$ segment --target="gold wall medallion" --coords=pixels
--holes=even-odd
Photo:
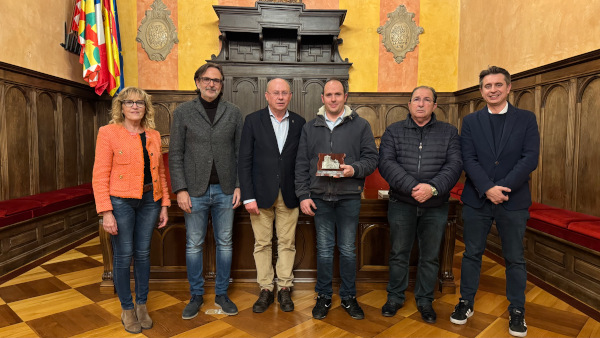
[[[418,44],[419,43],[418,36],[424,32],[423,28],[417,26],[413,19],[416,14],[407,12],[405,5],[399,5],[395,11],[387,14],[389,20],[382,26],[377,29],[377,32],[382,35],[382,42],[388,52],[393,53],[394,59],[397,63],[401,63],[408,52],[413,51]]]
[[[177,36],[176,28],[170,16],[171,12],[165,4],[160,0],[155,0],[151,6],[152,10],[147,10],[144,18],[138,30],[136,41],[141,43],[142,47],[146,52],[150,60],[157,61],[164,61],[172,49],[174,44],[179,42]]]

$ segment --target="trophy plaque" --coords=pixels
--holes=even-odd
[[[340,165],[344,164],[345,153],[331,153],[327,154],[323,153],[319,153],[319,158],[317,168],[316,176],[343,176],[343,169],[340,168]]]

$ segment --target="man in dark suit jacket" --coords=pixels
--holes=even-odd
[[[295,164],[298,145],[305,119],[287,109],[292,96],[288,81],[277,78],[268,82],[265,96],[269,106],[247,116],[243,128],[238,164],[241,195],[246,209],[249,213],[255,238],[254,255],[257,272],[257,278],[261,291],[258,299],[253,307],[253,312],[260,313],[264,312],[274,300],[274,272],[272,264],[272,250],[273,224],[274,218],[277,238],[278,254],[276,266],[278,281],[278,301],[283,311],[291,311],[295,308],[290,295],[293,279],[293,265],[295,257],[295,232],[299,211],[299,201],[295,194]]]
[[[528,208],[531,204],[531,196],[528,182],[530,173],[537,167],[540,141],[538,127],[534,113],[516,108],[506,101],[511,88],[510,75],[504,68],[492,66],[480,73],[480,91],[487,104],[485,108],[465,117],[463,121],[461,136],[461,144],[464,168],[467,178],[462,195],[465,251],[462,259],[461,282],[461,299],[450,318],[452,323],[465,324],[473,312],[473,303],[479,283],[482,255],[485,249],[487,236],[494,220],[502,242],[502,251],[506,266],[506,295],[509,302],[509,333],[514,336],[523,337],[527,335],[527,327],[524,319],[525,291],[527,276],[523,251],[523,239],[529,214]]]

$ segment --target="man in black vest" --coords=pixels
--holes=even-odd
[[[293,283],[293,265],[295,257],[295,233],[299,210],[299,201],[295,194],[295,163],[299,140],[305,119],[287,109],[292,96],[288,82],[280,78],[275,78],[268,82],[265,96],[269,106],[247,116],[243,128],[238,164],[242,199],[246,209],[249,213],[255,238],[254,255],[257,272],[257,280],[261,290],[259,297],[252,308],[254,313],[263,313],[274,300],[274,272],[272,262],[273,221],[275,220],[275,230],[277,238],[278,254],[276,266],[278,291],[277,296],[281,310],[287,312],[295,309],[290,294]]]

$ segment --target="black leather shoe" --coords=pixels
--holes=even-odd
[[[260,293],[258,300],[254,303],[253,308],[253,312],[256,313],[261,313],[265,312],[268,308],[274,301],[274,297],[273,292],[267,289],[263,289]]]
[[[386,317],[392,317],[396,314],[399,309],[403,307],[403,301],[402,303],[398,303],[394,301],[390,300],[388,300],[384,305],[382,308],[382,315]]]
[[[421,314],[422,319],[426,322],[429,323],[435,323],[437,318],[436,314],[431,304],[426,305],[418,306],[418,309]]]
[[[291,298],[291,292],[289,288],[285,287],[284,287],[278,291],[278,295],[277,295],[279,306],[280,304],[280,309],[285,312],[289,312],[294,310],[294,304]]]

